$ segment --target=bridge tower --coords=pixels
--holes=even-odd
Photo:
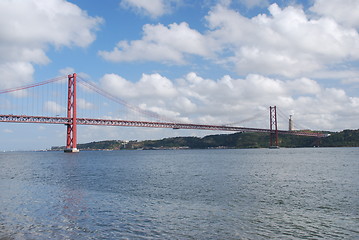
[[[66,124],[67,126],[67,132],[66,149],[63,151],[71,153],[78,152],[80,151],[77,148],[77,128],[76,103],[76,73],[71,74],[73,75],[68,75],[68,96],[67,113],[68,123]]]
[[[278,148],[278,132],[277,115],[276,106],[270,106],[270,148]]]

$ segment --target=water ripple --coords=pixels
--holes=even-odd
[[[127,151],[99,152],[83,152],[74,155],[55,152],[43,153],[0,153],[0,202],[0,240],[36,239],[207,239],[359,239],[359,175],[358,148],[349,149],[281,149],[274,151],[265,149],[247,150]]]

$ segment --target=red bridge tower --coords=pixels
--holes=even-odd
[[[77,129],[76,102],[76,73],[71,74],[73,75],[68,75],[68,95],[67,116],[68,120],[67,127],[67,134],[66,147],[65,152],[71,152],[69,153],[80,152],[77,148]]]
[[[270,107],[270,148],[278,148],[278,132],[277,115],[276,106],[272,107],[271,105]]]

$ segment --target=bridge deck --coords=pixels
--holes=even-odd
[[[104,119],[77,118],[77,125],[91,125],[114,126],[137,127],[161,128],[184,129],[210,130],[219,131],[246,132],[258,132],[269,133],[272,131],[269,129],[253,128],[239,127],[220,125],[191,124],[187,123],[156,122],[144,121],[115,120]],[[57,124],[71,124],[71,119],[64,117],[55,117],[37,116],[15,115],[0,115],[0,122],[27,123]],[[313,132],[289,131],[282,130],[278,130],[278,134],[285,134],[307,136],[321,137],[325,137],[328,135],[323,133]]]

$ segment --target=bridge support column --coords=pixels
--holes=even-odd
[[[276,106],[272,107],[271,105],[270,108],[270,148],[279,148],[278,143],[278,132],[277,115]]]
[[[76,105],[76,73],[75,73],[71,75],[68,75],[68,97],[67,116],[68,120],[67,127],[67,133],[66,148],[64,152],[74,153],[79,151],[77,148],[77,126]]]

